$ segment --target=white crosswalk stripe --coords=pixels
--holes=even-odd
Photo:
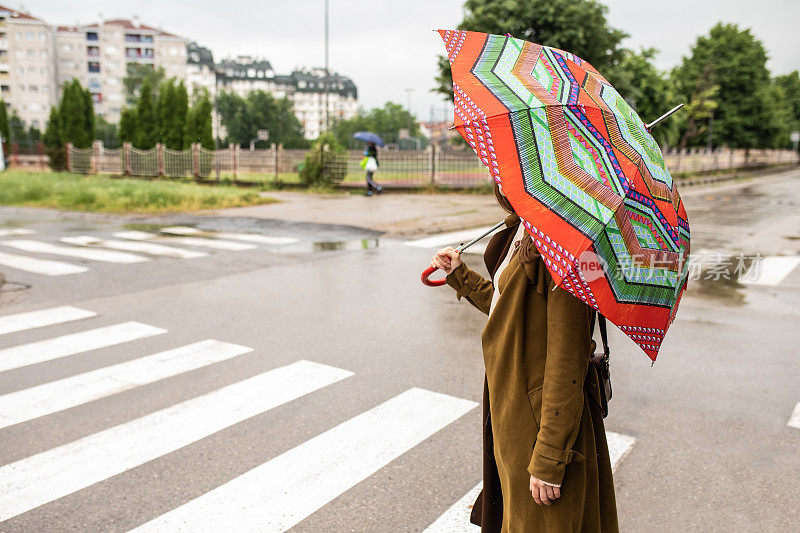
[[[206,257],[206,253],[147,242],[102,239],[86,235],[81,236],[65,237],[59,240],[64,243],[79,246],[93,246],[125,251],[143,253],[151,255],[186,259]]]
[[[800,402],[795,407],[795,408],[787,424],[790,427],[800,429]]]
[[[23,271],[42,275],[55,276],[82,273],[88,271],[86,267],[58,261],[32,258],[15,254],[0,252],[0,265]]]
[[[434,235],[421,239],[404,242],[406,246],[422,248],[438,248],[463,242],[467,242],[490,229],[489,226],[484,228],[478,228]]]
[[[118,238],[141,241],[154,240],[183,245],[202,247],[231,251],[239,251],[255,249],[255,245],[243,243],[197,237],[182,237],[174,236],[162,237],[152,233],[137,231],[123,231],[112,234]]]
[[[94,312],[67,306],[61,306],[22,313],[0,316],[0,335],[1,335],[73,321],[96,316]]]
[[[206,232],[192,227],[177,226],[173,227],[161,228],[161,233],[189,236],[197,235],[232,240],[238,240],[257,243],[273,245],[282,245],[296,243],[300,240],[289,237],[280,237],[263,235],[259,234],[243,233],[211,232]]]
[[[5,371],[89,351],[107,347],[156,335],[166,333],[166,330],[137,322],[126,322],[118,324],[66,335],[0,350],[0,371]]]
[[[475,407],[474,402],[415,388],[407,391],[370,410],[351,419],[178,508],[133,531],[220,531],[224,530],[274,532],[287,530],[332,500]]]
[[[252,351],[252,348],[213,340],[206,340],[200,342],[92,371],[0,396],[0,428],[6,427],[73,407],[127,390],[232,358]]]
[[[181,448],[247,419],[351,376],[352,372],[307,361],[301,361],[270,371],[72,442],[0,467],[0,522],[131,469]],[[410,420],[400,421],[407,424],[420,414],[414,412]]]
[[[800,263],[800,257],[796,256],[770,256],[756,259],[753,264],[743,276],[742,282],[746,284],[772,286],[778,286]]]
[[[453,505],[425,530],[424,533],[475,533],[481,529],[469,521],[472,506],[482,487],[482,483],[479,483]],[[613,471],[630,450],[635,442],[635,438],[606,430],[606,435],[611,463]],[[800,409],[800,403],[797,408]]]
[[[20,239],[16,240],[0,241],[0,244],[16,248],[28,252],[50,254],[67,256],[102,262],[125,264],[146,262],[150,260],[145,257],[123,252],[89,249],[56,245],[49,243],[31,240]]]
[[[469,518],[472,506],[476,499],[482,488],[482,483],[479,483],[457,502],[452,506],[424,531],[424,533],[457,533],[478,531],[480,528],[470,523]]]
[[[23,228],[7,228],[5,229],[0,229],[0,237],[32,235],[36,233],[34,230]]]

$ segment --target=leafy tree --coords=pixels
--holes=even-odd
[[[7,105],[4,100],[0,100],[0,136],[2,136],[2,142],[9,142],[9,122],[7,112]]]
[[[203,91],[197,96],[194,104],[189,111],[187,115],[184,142],[184,147],[188,147],[193,143],[200,143],[203,148],[208,149],[214,149],[215,145],[212,130],[212,116],[213,108],[207,91]]]
[[[28,145],[27,132],[25,123],[18,115],[15,110],[12,110],[11,116],[9,122],[9,142]]]
[[[347,172],[347,159],[346,152],[343,146],[337,142],[336,137],[330,133],[325,133],[316,140],[306,155],[299,173],[302,182],[307,186],[322,186],[335,184],[342,180]]]
[[[657,53],[655,48],[642,48],[638,53],[630,50],[623,50],[619,64],[616,70],[615,88],[639,115],[645,123],[651,122],[676,105],[677,98],[671,88],[670,80],[654,66],[653,61]],[[677,141],[678,133],[678,121],[675,117],[659,124],[652,132],[656,140],[660,145],[673,144]]]
[[[43,142],[45,148],[45,152],[49,159],[49,165],[53,171],[62,171],[67,169],[67,157],[65,147],[65,143],[61,134],[63,127],[57,106],[52,106],[49,116],[48,124],[44,133]]]
[[[796,69],[791,73],[779,76],[774,79],[774,84],[782,89],[785,97],[788,116],[787,124],[789,131],[800,131],[800,75]]]
[[[182,80],[177,85],[172,86],[170,102],[172,109],[167,129],[162,140],[168,148],[179,150],[184,148],[183,144],[184,140],[188,110],[188,96],[186,88]]]
[[[95,133],[94,138],[97,140],[102,141],[107,148],[117,148],[120,144],[119,131],[117,125],[108,122],[102,117],[95,117]]]
[[[139,96],[136,107],[136,131],[134,144],[138,148],[144,150],[153,148],[157,141],[157,123],[152,91],[149,80],[145,79],[141,87]]]
[[[120,142],[125,143],[135,143],[137,131],[136,122],[137,113],[135,108],[127,107],[122,110],[119,125],[119,134]]]
[[[250,140],[256,137],[258,129],[268,129],[271,142],[279,143],[288,148],[302,148],[308,145],[303,136],[302,127],[294,112],[292,103],[286,98],[278,99],[265,91],[253,91],[243,98],[233,93],[223,93],[218,98],[218,110],[223,124],[227,131],[228,141],[244,146],[249,146]]]
[[[458,29],[504,35],[508,32],[515,37],[572,52],[589,62],[612,82],[617,65],[621,58],[620,44],[627,34],[610,26],[606,18],[607,7],[595,0],[467,0],[464,5],[464,17]],[[437,86],[435,90],[452,100],[452,82],[450,68],[447,58],[442,55],[439,59],[439,74],[436,78]]]
[[[78,79],[65,83],[59,109],[61,128],[61,137],[64,143],[71,143],[78,148],[90,148],[94,137],[94,112],[91,94],[81,86]]]
[[[419,125],[416,119],[410,112],[400,105],[392,102],[388,102],[381,108],[375,108],[366,114],[360,111],[356,116],[350,119],[337,122],[335,126],[336,137],[339,143],[345,146],[353,144],[352,135],[359,131],[371,131],[381,136],[386,143],[397,143],[399,139],[399,133],[401,129],[408,129],[411,138],[419,134]]]
[[[163,142],[167,135],[171,123],[174,104],[174,78],[162,82],[158,87],[158,92],[155,101],[155,106],[156,132],[154,132],[156,142]]]
[[[128,105],[133,105],[145,80],[149,82],[151,89],[159,87],[161,83],[165,78],[165,71],[163,67],[154,68],[152,65],[135,63],[128,63],[126,69],[126,75],[123,80],[126,96],[126,101]]]
[[[773,145],[785,125],[770,123],[774,119],[782,120],[775,111],[775,94],[770,88],[770,77],[766,66],[767,56],[762,43],[751,34],[749,29],[741,30],[737,25],[719,23],[711,29],[708,35],[700,36],[691,50],[691,56],[683,58],[682,64],[673,71],[673,77],[685,99],[697,101],[702,95],[708,95],[712,87],[718,86],[719,90],[716,97],[717,105],[706,122],[705,133],[709,135],[708,124],[712,124],[711,143],[738,148],[750,148]],[[709,143],[706,136],[696,135],[692,143]]]

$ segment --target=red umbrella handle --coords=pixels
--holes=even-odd
[[[429,267],[422,273],[421,278],[422,283],[427,286],[433,286],[431,287],[440,286],[446,284],[446,278],[435,280],[429,279],[429,276],[433,274],[439,268]]]

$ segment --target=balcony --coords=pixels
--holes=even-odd
[[[97,46],[87,46],[87,56],[90,57],[100,57],[100,48]]]
[[[88,61],[88,72],[91,73],[100,73],[100,63],[98,62],[94,62],[90,61],[89,63]]]
[[[153,48],[126,48],[126,59],[133,60],[141,60],[150,61],[154,60],[155,55]]]
[[[87,32],[86,35],[86,39],[89,41],[98,41],[99,39],[99,34],[96,32]]]

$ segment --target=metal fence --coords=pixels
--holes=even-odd
[[[232,145],[222,150],[207,150],[196,144],[187,150],[175,151],[159,145],[149,150],[139,150],[127,143],[117,149],[105,149],[99,141],[91,148],[83,150],[67,145],[69,169],[74,172],[89,174],[101,173],[156,177],[178,177],[211,180],[232,180],[238,183],[264,183],[268,182],[299,183],[299,172],[308,151],[283,149],[274,145],[266,149],[248,150]],[[417,187],[429,184],[457,187],[470,187],[484,185],[488,180],[488,172],[469,148],[442,148],[432,145],[423,150],[380,150],[379,155],[380,166],[375,178],[381,184],[390,187]],[[672,174],[721,171],[800,162],[797,152],[789,150],[733,150],[722,148],[713,151],[700,149],[684,150],[668,149],[664,151],[664,159]],[[361,151],[349,150],[345,154],[326,159],[326,171],[340,177],[345,185],[361,185],[364,181],[364,173],[359,164],[363,156]]]

